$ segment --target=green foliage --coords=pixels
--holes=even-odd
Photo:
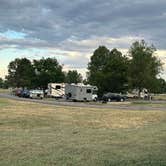
[[[78,83],[82,82],[82,78],[81,74],[76,71],[78,70],[73,70],[71,71],[70,69],[66,75],[65,82],[68,83]]]
[[[94,53],[88,66],[89,71],[88,76],[88,80],[90,84],[95,85],[99,88],[99,95],[101,95],[105,92],[109,92],[107,91],[114,92],[121,92],[125,90],[125,85],[127,82],[128,61],[128,59],[124,56],[122,56],[122,53],[116,49],[112,49],[112,51],[109,51],[106,47],[102,46],[100,46]]]
[[[8,82],[7,80],[2,80],[4,79],[0,78],[0,88],[5,89],[7,89],[9,87]]]
[[[62,67],[55,58],[47,58],[45,59],[43,58],[39,60],[34,60],[33,65],[34,66],[36,75],[35,84],[38,87],[42,87],[40,88],[46,89],[48,84],[48,83],[53,82],[58,82],[56,83],[64,82],[65,77],[63,72],[62,71]]]
[[[160,73],[162,64],[161,63],[160,61],[154,54],[156,50],[154,46],[149,46],[142,40],[141,42],[137,41],[133,43],[129,51],[129,54],[131,58],[129,68],[129,83],[132,88],[140,89],[139,90],[140,92],[143,88],[147,88],[149,90],[155,89],[157,79],[157,75]]]
[[[13,61],[9,63],[8,70],[8,76],[6,77],[10,86],[15,87],[31,87],[33,83],[34,75],[35,77],[34,69],[30,61],[31,60],[29,60],[25,58],[19,59],[18,58]]]
[[[166,81],[164,79],[160,78],[158,79],[156,79],[155,86],[155,88],[150,91],[152,91],[156,93],[162,93],[160,94],[165,93],[166,93]]]
[[[3,80],[4,79],[0,78],[0,88],[3,88]]]
[[[51,82],[63,82],[64,80],[64,74],[62,71],[62,66],[58,64],[57,60],[54,58],[49,58],[45,59],[43,58],[39,60],[34,60],[32,65],[31,61],[25,58],[21,58],[23,59],[16,59],[13,61],[9,63],[8,70],[8,76],[6,77],[8,81],[10,86],[15,87],[20,87],[35,88],[39,87],[44,89],[47,88],[48,83]]]

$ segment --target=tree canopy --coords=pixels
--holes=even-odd
[[[112,49],[111,51],[104,46],[100,46],[99,48],[95,50],[91,58],[91,60],[88,66],[89,73],[88,74],[88,80],[90,84],[95,85],[99,88],[99,94],[101,95],[105,92],[122,92],[125,88],[125,84],[127,83],[128,59],[124,56],[122,56],[122,53],[116,49]]]
[[[153,46],[149,46],[142,40],[141,42],[137,41],[133,43],[129,50],[129,55],[131,58],[129,68],[129,83],[132,88],[135,88],[139,90],[140,91],[144,88],[148,89],[149,90],[155,89],[158,74],[159,74],[162,68],[162,65],[160,61],[155,55],[156,48],[152,45]]]
[[[87,84],[91,84],[97,86],[99,90],[99,95],[108,92],[124,92],[129,89],[137,89],[140,91],[145,88],[152,92],[156,92],[161,93],[166,91],[166,81],[158,77],[162,69],[162,63],[155,55],[156,48],[153,45],[149,46],[143,41],[137,41],[132,44],[129,50],[128,56],[124,56],[119,50],[115,49],[110,50],[104,46],[99,46],[94,52],[90,59],[90,61],[88,64],[88,68],[87,79],[83,81],[83,82]],[[75,70],[69,70],[66,74],[62,70],[62,66],[58,62],[56,58],[44,58],[36,60],[31,61],[25,58],[20,59],[16,58],[15,60],[10,62],[8,66],[8,75],[5,82],[0,78],[0,86],[4,85],[8,86],[17,87],[37,88],[39,87],[43,89],[47,88],[48,83],[54,82],[59,83],[63,82],[70,83],[78,83],[82,81],[82,75]]]
[[[19,59],[18,58],[16,59],[15,60],[10,62],[8,66],[8,76],[6,77],[9,83],[12,87],[31,87],[33,83],[33,79],[35,75],[33,65],[32,67],[31,61],[25,58]]]
[[[40,88],[46,89],[48,84],[48,83],[53,82],[59,83],[64,82],[65,78],[65,76],[62,70],[62,66],[58,63],[57,59],[53,58],[47,58],[45,59],[43,58],[39,60],[35,60],[34,59],[33,64],[35,71],[36,76],[35,83],[37,87],[42,87]]]
[[[8,81],[10,86],[15,87],[20,87],[35,88],[39,88],[46,89],[48,84],[48,83],[53,82],[58,82],[56,83],[63,82],[64,82],[65,77],[63,72],[62,71],[62,67],[55,58],[47,58],[45,59],[43,58],[39,60],[34,60],[33,63],[29,60],[25,58],[19,59],[18,58],[10,62],[8,68],[8,76],[6,77]]]
[[[68,83],[78,83],[82,82],[82,75],[81,74],[76,71],[78,70],[69,70],[66,74],[65,82]]]

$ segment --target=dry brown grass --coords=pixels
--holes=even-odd
[[[41,121],[51,121],[54,125],[54,122],[60,122],[69,125],[89,127],[96,128],[109,128],[113,129],[124,128],[138,128],[142,126],[146,125],[150,123],[157,123],[165,119],[166,115],[166,111],[147,111],[117,110],[105,109],[83,108],[62,107],[58,106],[51,106],[39,104],[28,102],[17,101],[11,100],[6,100],[9,104],[5,106],[0,109],[0,121],[5,121],[6,118],[9,122],[14,120],[17,122],[11,123],[6,123],[6,125],[0,125],[0,130],[8,129],[12,129],[20,127],[19,122],[22,120],[29,120],[33,122],[37,119]]]
[[[1,89],[0,87],[0,93],[3,93],[8,94],[12,91],[9,89]]]
[[[158,165],[165,166],[166,162],[165,156],[166,138],[166,111],[118,110],[105,109],[83,108],[78,108],[54,106],[17,101],[0,98],[0,165],[5,166],[27,166],[31,165],[36,166],[65,165],[82,166],[87,165],[96,166],[105,165],[131,166],[135,165],[140,166],[145,165],[154,166]]]

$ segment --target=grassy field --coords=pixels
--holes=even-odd
[[[0,87],[0,93],[2,93],[9,94],[10,92],[10,90],[8,89],[1,89]]]
[[[29,103],[5,99],[0,99],[0,166],[51,166],[55,165],[66,166],[114,166],[161,166],[166,166],[166,111],[144,111],[120,110],[83,108],[61,107],[52,106]]]
[[[157,94],[159,95],[154,95],[153,99],[154,98],[156,100],[166,100],[166,94]]]

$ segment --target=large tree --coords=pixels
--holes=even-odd
[[[66,83],[78,83],[82,82],[82,75],[81,74],[76,71],[78,70],[69,70],[66,75],[65,80]]]
[[[129,51],[129,54],[131,58],[130,62],[129,71],[129,83],[131,87],[139,90],[139,93],[143,88],[147,88],[149,90],[154,89],[156,84],[157,78],[157,76],[160,72],[162,68],[162,65],[160,61],[155,55],[156,48],[152,45],[153,46],[148,46],[146,42],[145,44],[145,41],[141,40],[143,41],[137,41],[133,43]]]
[[[88,65],[88,68],[89,72],[87,73],[88,81],[89,83],[93,85],[97,85],[99,88],[100,90],[101,84],[100,86],[103,75],[103,70],[109,56],[110,51],[104,46],[99,46],[94,52],[92,56],[91,57],[90,61]]]
[[[6,77],[8,82],[10,86],[15,87],[28,87],[28,88],[33,86],[34,73],[34,69],[31,63],[31,61],[25,58],[19,59],[18,58],[16,59],[15,60],[10,62],[8,66],[8,76]]]
[[[103,84],[105,88],[104,91],[117,92],[123,92],[125,91],[127,87],[128,75],[128,58],[122,55],[122,53],[116,49],[112,49],[109,55],[109,57],[105,66],[103,70],[104,80]]]
[[[36,77],[35,83],[37,87],[39,87],[43,89],[46,89],[48,84],[49,83],[54,82],[59,83],[64,82],[65,77],[63,72],[62,71],[62,67],[55,58],[43,58],[39,60],[34,60],[33,64],[35,69]]]
[[[121,52],[116,49],[112,49],[112,51],[109,51],[106,47],[102,46],[100,46],[94,53],[91,58],[91,60],[88,66],[89,71],[88,76],[88,80],[90,84],[96,85],[99,89],[99,95],[101,95],[106,92],[122,92],[125,90],[127,82],[128,61],[128,59],[124,56],[123,56]]]

